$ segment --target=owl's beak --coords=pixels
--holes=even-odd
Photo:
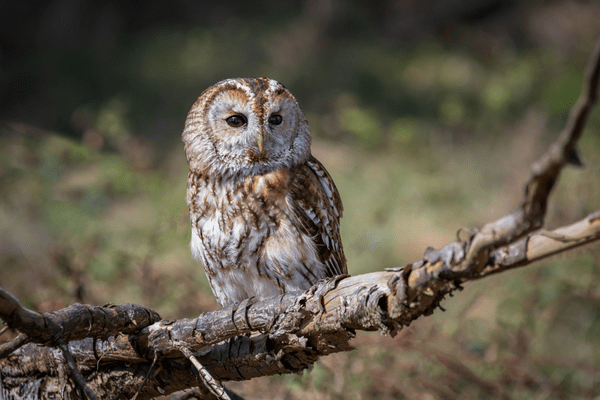
[[[257,143],[259,150],[260,153],[262,153],[263,149],[264,138],[264,134],[262,133],[260,133],[257,139]]]

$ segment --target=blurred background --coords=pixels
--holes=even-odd
[[[192,259],[188,246],[190,235],[185,193],[187,168],[180,136],[188,109],[206,87],[226,77],[267,76],[281,81],[299,100],[313,130],[313,153],[329,168],[346,206],[341,230],[351,275],[407,264],[419,259],[427,246],[440,247],[455,239],[459,227],[474,228],[514,210],[520,203],[531,163],[544,152],[561,129],[581,87],[584,66],[600,29],[599,1],[404,0],[240,1],[103,2],[67,0],[17,2],[0,0],[0,284],[33,310],[52,311],[76,302],[96,304],[132,302],[153,307],[166,319],[189,317],[217,308],[200,264]],[[468,399],[491,398],[532,399],[591,399],[600,397],[600,246],[595,244],[531,266],[470,284],[442,305],[448,310],[414,322],[394,339],[374,333],[358,333],[353,352],[329,356],[301,375],[264,378],[228,385],[246,398],[303,399]],[[585,169],[570,168],[563,172],[550,204],[547,226],[551,228],[577,221],[598,208],[600,195],[600,111],[594,110],[580,143]]]

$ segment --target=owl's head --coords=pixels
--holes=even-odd
[[[306,160],[310,155],[310,130],[304,114],[292,94],[282,85],[274,80],[266,78],[235,78],[221,81],[205,90],[194,104],[188,114],[182,136],[189,165],[192,170],[210,175],[226,175],[224,176],[263,174],[276,169],[293,166]]]

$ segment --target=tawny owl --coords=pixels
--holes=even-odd
[[[191,222],[191,252],[202,262],[213,292],[219,304],[224,306],[252,297],[260,299],[293,291],[306,289],[320,279],[348,273],[339,232],[339,220],[342,214],[342,203],[334,182],[322,164],[310,154],[311,137],[308,123],[296,100],[288,90],[275,80],[264,78],[238,78],[224,80],[206,89],[196,101],[189,112],[182,136],[190,169],[187,187],[187,199]]]

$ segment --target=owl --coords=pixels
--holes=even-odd
[[[194,257],[202,262],[212,290],[219,305],[225,306],[251,297],[258,300],[273,296],[306,289],[320,279],[348,273],[339,232],[339,222],[342,215],[342,202],[336,186],[326,169],[311,153],[311,134],[306,118],[294,96],[277,81],[266,78],[235,78],[221,81],[205,90],[193,105],[188,113],[182,137],[189,166],[187,197],[191,223],[191,251]]]

